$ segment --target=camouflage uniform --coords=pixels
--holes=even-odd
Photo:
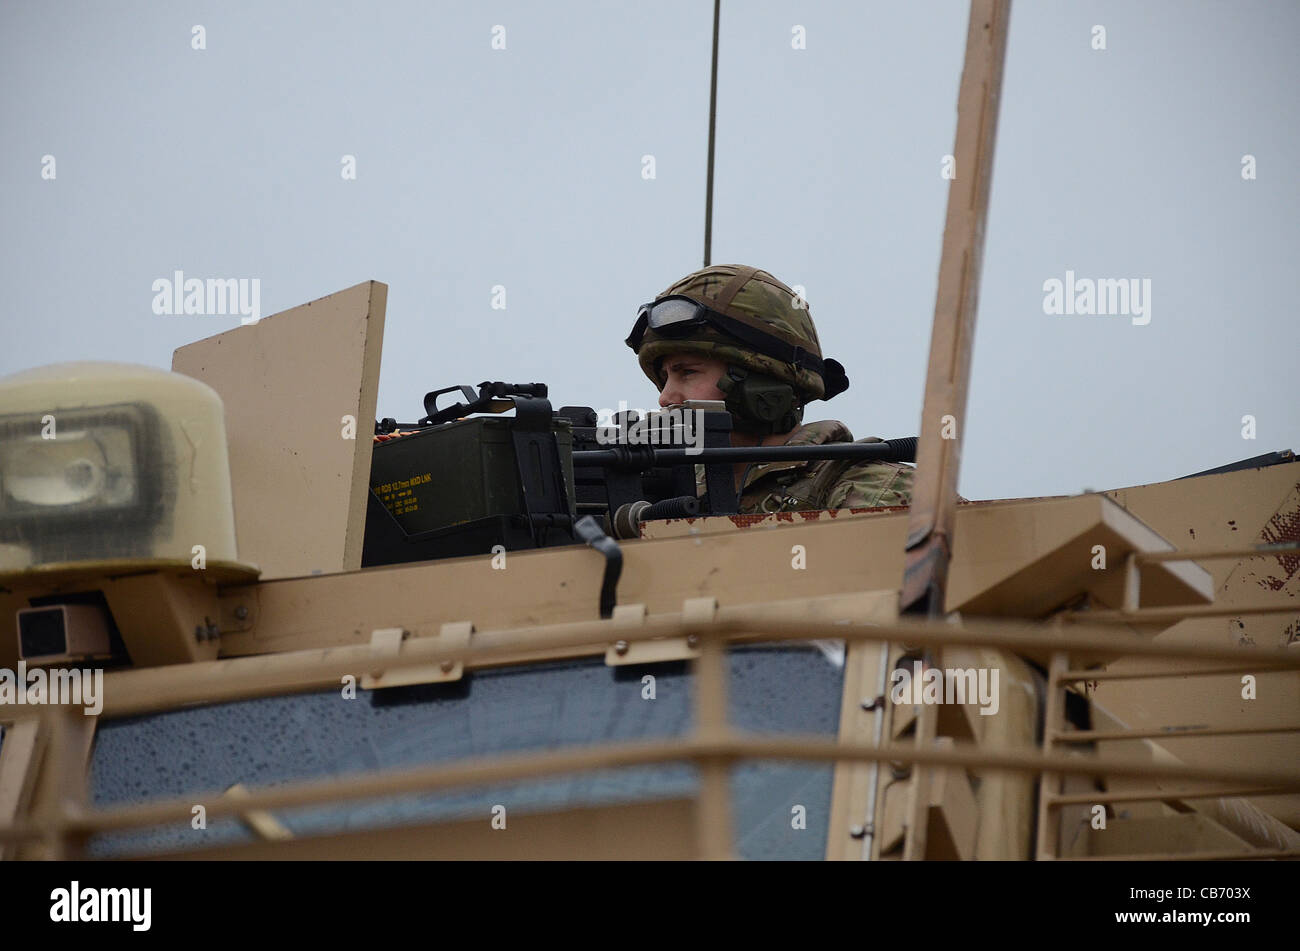
[[[809,460],[750,465],[738,500],[741,514],[785,511],[910,505],[914,468],[898,463],[840,460]],[[816,399],[831,398],[849,385],[837,361],[824,360],[826,377],[803,366],[792,365],[758,351],[715,326],[699,326],[686,338],[646,332],[637,346],[629,337],[643,371],[662,391],[666,378],[659,363],[664,356],[678,352],[692,352],[784,381],[794,388],[799,404],[795,410],[795,426],[785,445],[808,445],[853,442],[852,433],[839,421],[821,421],[801,425],[803,404]],[[734,265],[716,265],[694,272],[670,286],[656,300],[674,296],[687,297],[821,359],[820,343],[806,302],[768,272]],[[702,493],[704,466],[696,466],[697,480]],[[737,419],[738,428],[744,429],[744,420]],[[860,442],[880,442],[871,437]]]
[[[824,509],[906,506],[910,503],[915,468],[902,463],[840,460],[814,460],[778,462],[752,465],[746,470],[744,486],[740,492],[738,509],[741,514],[756,514]],[[852,434],[842,422],[828,420],[806,424],[796,429],[784,445],[812,445],[852,442]],[[704,466],[696,466],[698,494],[704,492]],[[858,441],[864,443],[882,441],[877,437],[869,437]]]

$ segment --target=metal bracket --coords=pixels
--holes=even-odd
[[[639,641],[618,640],[607,649],[605,659],[607,666],[621,666],[696,659],[701,655],[696,634],[684,636],[665,637]],[[644,625],[647,615],[645,604],[619,605],[612,611],[615,629],[634,630]],[[687,621],[710,622],[716,613],[717,601],[712,597],[688,599],[684,602],[682,616]]]
[[[464,661],[445,660],[440,663],[403,668],[391,671],[384,670],[381,663],[362,677],[361,686],[365,689],[381,689],[390,687],[459,681],[464,675]],[[399,656],[404,642],[408,639],[410,633],[400,627],[373,630],[371,638],[371,654],[378,661]],[[443,623],[438,636],[440,643],[452,647],[468,646],[474,629],[471,621]]]
[[[607,666],[620,666],[657,663],[697,658],[700,652],[690,637],[667,637],[640,641],[618,640],[607,649],[605,659]],[[613,611],[613,618],[616,628],[635,630],[644,625],[647,615],[645,604],[618,605]]]
[[[715,619],[718,607],[718,603],[716,597],[698,597],[684,600],[682,611],[682,619],[685,624],[710,624]]]

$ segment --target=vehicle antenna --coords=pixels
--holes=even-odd
[[[703,266],[708,267],[711,263],[712,205],[713,201],[713,179],[715,143],[718,51],[720,11],[720,0],[715,0],[714,4],[709,122],[707,166],[704,245]]]

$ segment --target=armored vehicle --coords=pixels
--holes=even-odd
[[[551,407],[544,385],[490,382],[429,392],[424,417],[405,426],[378,413],[377,388],[388,288],[373,280],[176,350],[171,371],[119,364],[59,364],[0,379],[0,613],[11,633],[0,638],[0,849],[4,858],[774,858],[825,859],[1292,858],[1300,855],[1300,468],[1288,449],[1165,482],[1050,498],[961,501],[956,491],[1008,8],[1004,0],[974,0],[958,112],[956,165],[971,172],[952,181],[920,434],[852,451],[917,464],[910,507],[741,514],[727,501],[730,418],[719,405],[686,405],[704,445],[686,446],[686,416],[601,423],[584,407]]]
[[[956,507],[941,619],[899,610],[910,511],[894,509],[634,519],[635,537],[607,530],[613,520],[578,517],[577,413],[537,412],[541,389],[487,400],[488,411],[381,442],[370,435],[386,288],[373,281],[178,350],[173,370],[75,363],[20,373],[0,383],[3,523],[0,605],[17,635],[2,640],[0,813],[9,857],[417,857],[1037,858],[1128,855],[1297,855],[1296,622],[1300,472],[1289,452],[1173,481],[1070,497],[970,502]],[[305,332],[323,343],[310,362],[292,356]],[[274,379],[257,373],[257,358],[280,363]],[[285,408],[283,424],[261,411],[271,401]]]

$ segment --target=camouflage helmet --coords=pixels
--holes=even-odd
[[[767,272],[749,266],[715,265],[694,272],[674,283],[655,298],[656,303],[668,297],[685,297],[784,344],[802,351],[801,366],[758,351],[754,346],[711,324],[702,324],[686,336],[666,336],[646,327],[639,341],[634,342],[636,331],[627,340],[636,352],[643,372],[661,390],[666,383],[666,375],[660,371],[660,359],[672,353],[691,352],[790,383],[801,403],[833,396],[848,387],[843,368],[833,359],[822,364],[819,339],[807,305],[792,289]]]

